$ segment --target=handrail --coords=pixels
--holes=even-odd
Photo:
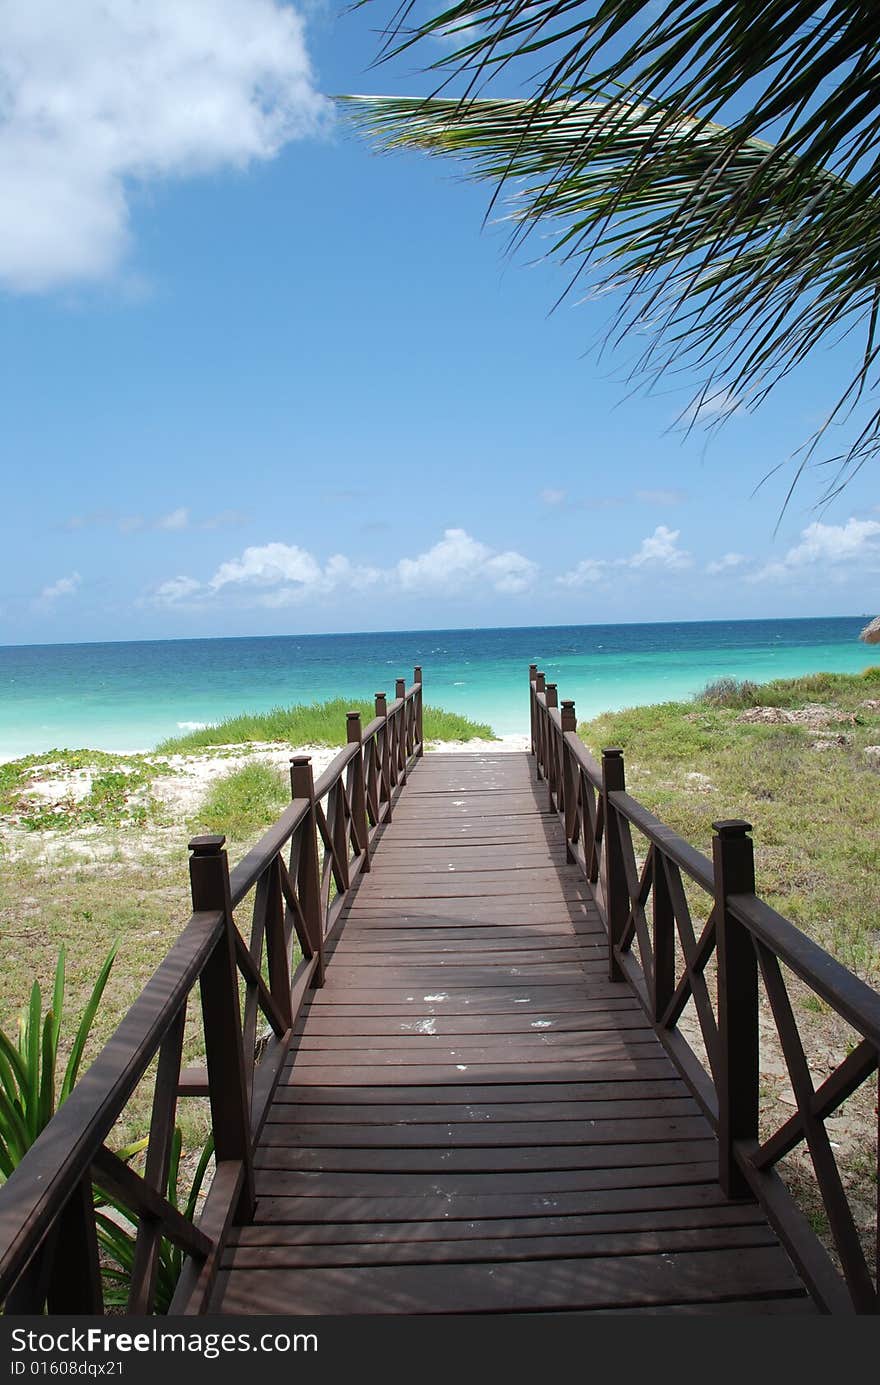
[[[609,798],[615,809],[640,831],[644,837],[663,851],[665,855],[683,869],[689,878],[711,895],[714,891],[714,876],[712,862],[677,833],[624,791],[617,791],[609,793]]]
[[[230,873],[231,906],[236,907],[248,894],[264,871],[268,862],[274,858],[296,831],[308,811],[308,799],[295,799],[263,836]]]
[[[626,792],[623,754],[617,749],[604,750],[600,766],[577,736],[574,701],[557,702],[557,689],[534,664],[529,669],[531,746],[538,781],[546,785],[550,807],[563,820],[568,861],[577,863],[593,887],[596,906],[608,937],[608,979],[631,986],[658,1036],[718,1135],[720,1184],[729,1197],[756,1197],[818,1304],[825,1312],[877,1314],[880,1308],[876,1278],[871,1272],[824,1122],[880,1068],[880,995],[755,894],[754,852],[750,825],[738,820],[715,823],[711,861]],[[782,967],[789,970],[861,1036],[861,1042],[814,1087]],[[796,1106],[769,1134],[759,1135],[759,1090],[761,1078],[760,997],[762,991],[786,1065]],[[831,1259],[778,1173],[778,1161],[802,1143],[808,1148],[838,1261]],[[689,1003],[696,1010],[700,1043],[695,1047],[678,1025]],[[692,885],[711,897],[707,914],[696,920]],[[880,1164],[874,1174],[880,1191]]]
[[[370,870],[370,855],[415,762],[424,752],[421,668],[408,688],[398,679],[393,701],[376,694],[376,716],[362,731],[359,712],[348,713],[346,743],[315,783],[308,755],[291,761],[291,804],[231,872],[221,836],[195,837],[189,844],[193,915],[104,1048],[0,1190],[0,1295],[6,1314],[103,1312],[93,1185],[104,1188],[130,1209],[139,1229],[127,1311],[143,1313],[153,1310],[160,1238],[164,1235],[188,1253],[171,1311],[205,1312],[230,1225],[249,1219],[253,1206],[253,1154],[291,1042],[294,1023],[310,988],[324,984],[326,942],[361,873]],[[209,1096],[215,1153],[215,1175],[196,1227],[188,1227],[155,1178],[155,1170],[167,1169],[178,1096]],[[156,1055],[159,1055],[145,1174],[139,1176],[104,1143]],[[187,1004],[199,984],[206,1067],[180,1072]],[[253,893],[253,915],[247,936],[239,927],[234,913]]]
[[[727,902],[730,913],[768,947],[820,997],[865,1038],[880,1049],[880,994],[854,974],[766,902],[754,895],[730,895]]]

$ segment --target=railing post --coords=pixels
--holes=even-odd
[[[387,697],[385,692],[376,692],[375,697],[375,715],[385,719],[381,744],[380,783],[385,789],[387,804],[386,822],[390,823],[392,818],[391,791],[392,787],[391,768],[391,738],[387,714]]]
[[[415,726],[418,748],[417,752],[420,758],[424,753],[423,718],[422,666],[415,666],[413,680],[418,687],[418,691],[415,698]]]
[[[629,915],[629,896],[617,814],[610,800],[610,793],[625,790],[625,772],[622,749],[608,748],[602,751],[602,789],[604,813],[605,895],[608,936],[608,972],[610,981],[624,980],[617,953]]]
[[[234,1216],[240,1220],[250,1220],[255,1203],[249,1104],[245,1064],[228,863],[224,835],[195,836],[189,843],[192,903],[194,912],[222,911],[225,919],[224,939],[214,949],[200,976],[200,985],[209,1094],[216,1163],[241,1161],[243,1175],[241,1192]]]
[[[536,729],[535,720],[536,716],[535,697],[535,683],[537,672],[537,664],[529,664],[529,699],[530,721],[530,744],[531,752],[534,756],[536,748]]]
[[[749,1186],[735,1159],[735,1146],[738,1141],[758,1140],[759,1069],[758,986],[757,961],[750,934],[729,912],[726,901],[730,895],[755,893],[754,850],[750,824],[740,819],[714,822],[713,850],[717,954],[718,1022],[719,1043],[718,1104],[719,1181],[726,1197],[751,1197]]]
[[[407,722],[405,697],[406,691],[405,679],[397,678],[395,686],[395,699],[404,699],[402,707],[396,719],[398,729],[396,739],[401,786],[406,784],[407,744]]]
[[[545,769],[545,776],[548,783],[550,809],[555,809],[558,805],[558,760],[556,752],[556,742],[555,729],[552,718],[549,714],[550,710],[558,708],[558,702],[557,683],[546,683],[545,692],[545,697],[548,714],[546,718]]]
[[[317,988],[323,986],[325,974],[324,943],[324,925],[321,902],[321,885],[318,852],[318,830],[312,766],[310,756],[296,756],[291,758],[290,778],[292,798],[307,798],[310,806],[299,830],[302,832],[297,873],[297,894],[313,953],[317,958],[317,965],[312,985]]]
[[[561,705],[562,753],[563,773],[562,788],[567,860],[571,861],[575,859],[572,847],[577,815],[577,790],[578,770],[564,737],[570,732],[576,732],[576,721],[575,704],[574,700],[564,700]]]
[[[361,843],[363,858],[361,869],[364,873],[370,871],[369,840],[369,825],[367,813],[364,759],[362,736],[361,717],[359,711],[348,711],[347,716],[347,740],[349,744],[358,743],[359,753],[352,762],[351,803],[351,811],[357,835]]]
[[[536,670],[535,679],[536,757],[536,776],[539,781],[544,778],[545,758],[546,747],[545,742],[545,720],[537,701],[537,695],[545,693],[545,675],[543,671]]]

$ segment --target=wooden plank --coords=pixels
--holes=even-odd
[[[637,1115],[643,1119],[689,1117],[701,1114],[696,1102],[689,1095],[660,1098],[566,1101],[555,1100],[485,1104],[447,1103],[403,1104],[318,1101],[302,1102],[295,1085],[284,1090],[285,1100],[275,1101],[269,1115],[269,1122],[303,1124],[344,1124],[390,1126],[433,1124],[472,1124],[479,1127],[515,1122],[540,1130],[547,1118],[559,1121],[600,1121],[609,1118],[627,1120]],[[629,1087],[636,1084],[628,1084],[622,1093],[625,1099]],[[422,1095],[427,1097],[430,1093],[422,1088]]]
[[[257,1304],[261,1313],[288,1312],[292,1302],[301,1314],[489,1312],[531,1311],[554,1308],[658,1305],[681,1301],[710,1302],[760,1295],[792,1295],[801,1287],[786,1257],[777,1246],[589,1259],[555,1259],[551,1275],[543,1262],[502,1262],[479,1264],[385,1266],[326,1270],[293,1270],[281,1273],[271,1268],[221,1272],[220,1300],[226,1313],[253,1311]]]
[[[699,1139],[705,1136],[705,1121],[701,1115],[652,1117],[615,1115],[604,1119],[554,1119],[557,1108],[551,1107],[546,1121],[416,1123],[399,1125],[394,1123],[372,1124],[304,1122],[274,1122],[264,1132],[262,1147],[276,1146],[309,1150],[354,1148],[365,1149],[439,1148],[444,1150],[483,1147],[515,1146],[520,1149],[530,1146],[546,1147],[564,1145],[589,1146],[635,1141],[643,1144]]]
[[[662,1166],[653,1174],[650,1187],[644,1187],[644,1177],[617,1180],[619,1186],[609,1186],[607,1174],[591,1174],[593,1187],[553,1189],[545,1186],[529,1191],[536,1176],[518,1176],[519,1192],[506,1188],[500,1191],[483,1191],[451,1189],[448,1181],[424,1180],[414,1192],[410,1175],[402,1189],[365,1189],[362,1175],[307,1176],[297,1194],[275,1196],[266,1192],[257,1202],[254,1225],[298,1224],[313,1228],[330,1224],[433,1221],[440,1225],[500,1218],[549,1218],[617,1213],[621,1210],[642,1212],[677,1208],[727,1205],[715,1181],[716,1165],[699,1166]]]
[[[522,1064],[515,1063],[504,1064],[499,1062],[480,1064],[471,1062],[458,1064],[388,1065],[382,1069],[382,1082],[388,1086],[417,1084],[494,1083],[515,1082],[522,1077]],[[311,1065],[297,1063],[291,1071],[294,1080],[304,1087],[312,1085],[353,1087],[361,1084],[374,1086],[376,1068],[369,1065],[343,1067],[337,1064]],[[591,1063],[592,1075],[607,1082],[619,1083],[674,1074],[676,1070],[664,1055],[638,1062],[613,1060]],[[563,1082],[572,1076],[572,1064],[530,1063],[530,1076],[549,1082]]]
[[[351,1017],[331,1011],[317,1012],[310,1017],[307,1030],[300,1024],[294,1032],[312,1039],[322,1036],[354,1036],[365,1039],[377,1039],[387,1035],[421,1033],[448,1036],[479,1038],[496,1034],[518,1034],[537,1030],[555,1034],[601,1033],[607,1030],[617,1033],[629,1030],[645,1030],[646,1024],[643,1011],[639,1008],[620,1008],[583,1014],[579,1012],[540,1015],[536,1018],[533,1010],[520,1007],[517,1011],[490,1015],[444,1015],[416,1019],[396,1015]]]
[[[579,1172],[614,1168],[621,1162],[632,1170],[647,1166],[711,1160],[715,1153],[714,1141],[707,1139],[683,1139],[656,1143],[616,1143],[600,1144],[432,1148],[384,1148],[381,1160],[383,1170],[392,1173],[484,1173],[495,1178],[504,1173],[567,1171]],[[368,1172],[376,1167],[376,1154],[372,1148],[296,1148],[286,1144],[275,1145],[269,1142],[269,1134],[278,1128],[267,1126],[256,1156],[256,1167],[265,1175],[259,1187],[265,1188],[266,1170],[272,1170],[273,1186],[279,1191],[283,1171]]]
[[[653,1205],[654,1189],[704,1182],[717,1176],[717,1159],[698,1162],[647,1163],[639,1166],[583,1169],[515,1170],[481,1172],[391,1171],[376,1169],[376,1161],[372,1160],[373,1173],[356,1170],[328,1170],[319,1178],[309,1170],[260,1170],[258,1177],[259,1201],[255,1221],[286,1221],[295,1210],[289,1203],[306,1198],[311,1209],[313,1198],[373,1198],[382,1205],[374,1208],[380,1220],[402,1219],[401,1214],[388,1210],[385,1200],[402,1197],[426,1199],[415,1219],[431,1216],[492,1216],[493,1198],[513,1194],[526,1201],[529,1215],[584,1211],[587,1194],[631,1189],[645,1195],[645,1206]],[[277,1201],[287,1204],[285,1216],[272,1208]],[[571,1202],[566,1202],[567,1194],[578,1194]]]
[[[657,1254],[668,1254],[678,1251],[761,1247],[775,1244],[775,1238],[766,1223],[741,1226],[702,1227],[695,1229],[658,1229],[599,1234],[526,1237],[509,1236],[479,1239],[378,1243],[363,1242],[314,1245],[231,1246],[224,1257],[223,1268],[234,1269],[350,1267],[364,1265],[440,1264],[444,1263],[495,1262]]]
[[[504,1084],[438,1083],[427,1088],[422,1084],[372,1085],[368,1083],[357,1085],[300,1086],[287,1075],[288,1083],[278,1087],[275,1096],[276,1106],[288,1099],[306,1107],[316,1104],[338,1103],[351,1107],[366,1105],[432,1104],[457,1103],[478,1106],[492,1103],[544,1105],[568,1101],[640,1100],[647,1098],[688,1097],[687,1089],[674,1070],[658,1079],[634,1080],[624,1083],[599,1079],[550,1083],[513,1081]]]
[[[514,1236],[519,1238],[669,1229],[675,1230],[753,1225],[766,1225],[762,1214],[754,1204],[728,1205],[719,1201],[690,1205],[687,1200],[692,1194],[688,1190],[667,1189],[671,1203],[682,1203],[661,1208],[604,1210],[565,1216],[521,1216],[465,1220],[450,1219],[380,1222],[297,1222],[258,1224],[232,1228],[229,1244],[245,1246],[351,1244],[367,1242],[377,1246],[407,1242],[426,1242],[474,1240]]]

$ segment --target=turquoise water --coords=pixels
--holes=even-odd
[[[558,684],[560,697],[574,697],[580,718],[635,704],[690,697],[714,677],[729,676],[760,681],[824,670],[856,673],[880,657],[856,639],[867,616],[826,619],[530,628],[0,647],[0,758],[65,746],[127,751],[152,748],[158,740],[235,713],[334,696],[372,696],[377,690],[393,694],[395,677],[411,680],[413,665],[423,665],[426,700],[491,724],[500,735],[526,731],[528,723],[527,668],[534,661]]]

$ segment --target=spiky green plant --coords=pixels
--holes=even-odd
[[[136,1248],[137,1223],[130,1210],[122,1203],[97,1188],[95,1198],[97,1234],[101,1251],[105,1306],[126,1309]],[[175,1127],[171,1147],[168,1177],[165,1192],[169,1202],[192,1223],[214,1148],[213,1135],[208,1136],[181,1206],[180,1172],[182,1137],[180,1127]],[[164,1236],[159,1245],[154,1312],[168,1313],[184,1260],[184,1252]],[[131,1158],[147,1147],[146,1138],[122,1152],[124,1158]],[[116,1216],[111,1216],[106,1208],[112,1208]]]
[[[49,1122],[57,1109],[67,1098],[77,1078],[84,1051],[115,957],[116,949],[114,944],[102,966],[88,1001],[80,1016],[60,1083],[57,1079],[65,988],[66,949],[62,946],[57,959],[51,1004],[44,1016],[42,991],[38,981],[34,981],[27,1006],[19,1020],[16,1042],[0,1027],[0,1179],[6,1180]]]
[[[636,333],[640,346],[631,376],[652,383],[663,370],[693,371],[698,388],[687,419],[753,408],[828,335],[859,334],[847,386],[801,454],[800,471],[831,424],[842,422],[862,403],[829,475],[826,494],[834,494],[880,447],[880,409],[868,393],[878,385],[880,274],[880,9],[875,0],[597,0],[468,0],[424,9],[402,0],[385,27],[381,57],[390,58],[438,36],[426,65],[439,84],[432,98],[348,98],[353,117],[386,148],[403,145],[462,158],[498,191],[512,189],[513,244],[546,218],[562,219],[552,247],[570,271],[572,285],[589,272],[592,290],[622,290],[609,336]],[[500,101],[496,94],[506,81],[526,98]]]

